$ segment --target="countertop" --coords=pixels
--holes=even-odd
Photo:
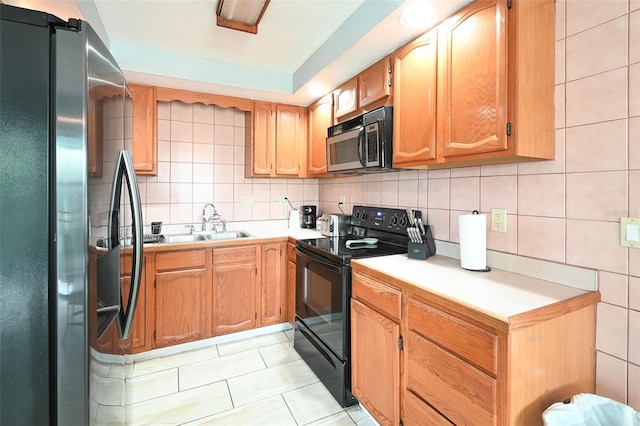
[[[538,309],[584,295],[591,295],[595,301],[599,300],[599,293],[587,291],[511,272],[495,269],[488,272],[475,272],[462,269],[458,259],[435,255],[425,260],[409,259],[406,254],[352,260],[352,266],[360,265],[429,292],[486,314],[501,321],[508,322],[514,317]]]

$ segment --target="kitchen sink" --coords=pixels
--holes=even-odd
[[[254,236],[245,231],[227,231],[223,232],[198,232],[190,234],[182,234],[162,235],[155,244],[169,244],[184,243],[204,241],[215,241],[246,238],[253,238]],[[120,240],[120,244],[125,247],[131,246],[133,241],[129,238]],[[106,248],[106,240],[102,239],[97,242],[97,247]]]
[[[225,232],[210,232],[204,233],[182,234],[165,235],[160,239],[160,243],[166,243],[170,244],[175,243],[180,243],[204,241],[213,241],[246,238],[250,238],[254,236],[244,231],[227,231]]]

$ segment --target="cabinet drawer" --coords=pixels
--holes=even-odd
[[[407,388],[420,396],[438,411],[456,424],[483,425],[496,425],[497,388],[496,380],[447,351],[442,349],[416,333],[409,331],[405,348],[407,358]]]
[[[454,425],[434,409],[418,397],[412,391],[407,391],[405,401],[405,412],[403,425],[410,426],[420,426],[424,425],[443,426],[452,426]]]
[[[287,246],[287,257],[289,261],[297,262],[296,261],[296,254],[294,249],[295,245],[291,243],[288,243]]]
[[[204,268],[205,264],[205,250],[193,250],[189,251],[165,252],[156,254],[156,270],[158,271],[180,269]]]
[[[214,249],[213,252],[213,261],[214,265],[233,263],[238,263],[255,262],[256,258],[256,246],[244,246],[242,247],[233,247]]]
[[[496,335],[414,299],[409,299],[408,308],[408,324],[410,329],[425,336],[464,359],[496,377],[497,372],[497,355],[498,339]]]
[[[394,319],[399,320],[401,315],[401,300],[402,292],[370,277],[356,272],[353,277],[353,281],[352,292],[353,296],[362,301],[366,301],[371,306]]]

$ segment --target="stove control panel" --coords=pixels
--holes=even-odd
[[[417,210],[410,210],[364,206],[354,206],[352,212],[351,225],[365,228],[402,234],[406,234],[406,228],[411,226],[411,221],[421,217],[421,211]]]

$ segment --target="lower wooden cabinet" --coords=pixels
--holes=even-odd
[[[258,314],[259,318],[259,325],[262,326],[281,323],[284,319],[283,310],[286,295],[285,288],[285,243],[278,242],[276,243],[267,243],[261,245],[260,265],[260,284]]]
[[[399,290],[362,274],[353,274],[351,309],[352,392],[358,400],[376,419],[382,425],[400,425],[400,349],[401,345],[400,326],[402,295]]]
[[[376,419],[382,425],[400,425],[400,351],[398,345],[400,334],[400,325],[353,298],[351,303],[352,355],[352,392],[358,400]]]
[[[226,246],[193,250],[151,251],[145,253],[145,263],[138,305],[134,319],[132,336],[126,344],[131,353],[139,352],[280,323],[287,320],[288,309],[286,241],[274,241],[255,244]],[[108,342],[103,339],[94,345],[114,350],[115,337],[110,337]],[[123,275],[121,283],[123,293],[128,291],[131,276]],[[131,267],[124,265],[122,271],[128,271]],[[129,256],[123,262],[131,261]]]
[[[598,298],[587,294],[502,320],[436,295],[376,271],[371,271],[353,263],[352,327],[352,386],[354,395],[381,425],[449,425],[453,424],[482,425],[542,425],[541,413],[550,405],[576,393],[593,393],[595,381],[595,304]],[[397,339],[403,341],[399,349]]]
[[[453,426],[454,424],[449,421],[428,404],[421,399],[412,392],[406,392],[405,397],[405,407],[403,425],[410,426],[420,426],[424,425],[439,426]]]
[[[147,294],[146,276],[147,256],[143,258],[143,263],[139,288],[139,293],[135,311],[131,333],[125,344],[128,353],[138,353],[150,349],[150,340],[147,335]],[[122,257],[121,276],[121,292],[125,309],[128,307],[128,297],[131,286],[131,269],[132,255],[126,255]]]
[[[212,282],[213,304],[211,313],[213,320],[213,335],[221,335],[251,329],[256,326],[256,314],[255,309],[250,309],[256,305],[256,246],[236,247],[213,249],[213,263]]]
[[[296,244],[289,242],[287,246],[287,280],[286,317],[287,321],[293,326],[295,322],[296,308],[296,254],[294,248]]]
[[[209,275],[206,268],[206,257],[205,250],[193,250],[189,251],[157,253],[156,258],[155,291],[155,344],[156,348],[194,341],[206,337],[206,318]]]

